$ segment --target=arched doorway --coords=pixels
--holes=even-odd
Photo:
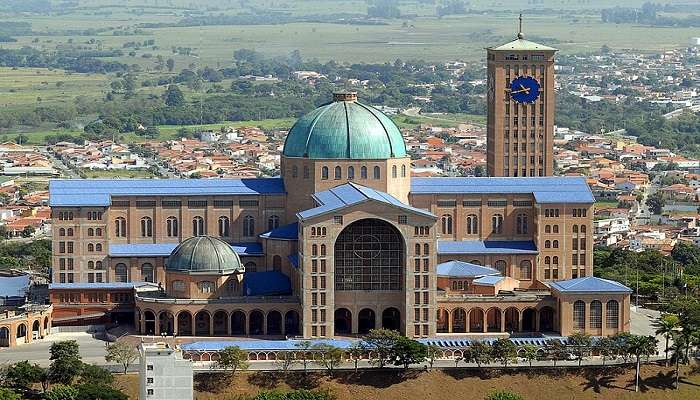
[[[32,338],[35,339],[39,338],[41,337],[40,332],[40,324],[39,320],[35,320],[32,325]]]
[[[334,245],[335,291],[357,290],[370,291],[397,291],[402,290],[403,272],[405,265],[405,249],[403,237],[399,231],[388,222],[376,219],[364,219],[349,224],[340,234]]]
[[[148,311],[144,311],[144,334],[149,335],[154,335],[155,333],[155,328],[156,318],[154,312],[147,310]]]
[[[282,317],[280,312],[276,311],[270,311],[267,315],[267,335],[282,335]]]
[[[522,314],[522,332],[534,332],[536,324],[536,310],[529,308],[524,310]]]
[[[400,312],[397,308],[391,307],[384,310],[382,314],[382,327],[385,329],[400,331],[401,327],[401,316]]]
[[[211,317],[209,313],[205,311],[199,311],[195,316],[195,336],[211,336],[211,332],[210,328],[211,322]]]
[[[358,334],[367,334],[370,330],[375,329],[376,323],[376,315],[373,309],[365,308],[359,312],[358,317]]]
[[[226,336],[228,333],[228,315],[225,311],[221,310],[215,312],[213,318],[213,334],[216,336]]]
[[[285,315],[285,335],[289,337],[296,336],[300,334],[299,325],[299,316],[298,312],[294,310],[289,310]]]
[[[232,313],[231,318],[231,335],[245,335],[246,320],[246,316],[244,312],[239,310]]]
[[[469,317],[469,331],[477,333],[480,332],[484,332],[484,311],[478,308],[470,310]]]
[[[0,347],[9,347],[10,343],[10,330],[6,327],[1,327],[0,330]]]
[[[192,336],[192,318],[191,314],[187,311],[181,311],[177,317],[177,323],[178,335],[185,336]]]
[[[164,311],[159,314],[159,330],[161,334],[173,335],[174,322],[174,318],[172,314],[166,311]]]
[[[452,311],[452,333],[467,333],[467,314],[465,310],[461,308],[457,308]]]
[[[519,332],[519,313],[518,309],[514,307],[511,307],[505,310],[505,328],[506,332]]]
[[[17,343],[21,343],[19,341],[19,339],[25,339],[26,341],[27,329],[27,328],[25,324],[20,324],[19,326],[18,324],[16,331],[16,335]]]
[[[43,324],[44,328],[44,335],[48,335],[49,333],[49,318],[45,316]]]
[[[264,335],[264,316],[262,312],[258,310],[250,312],[249,321],[249,335]]]
[[[448,333],[449,331],[449,313],[447,310],[443,309],[438,309],[437,312],[437,333]]]
[[[546,306],[541,308],[539,313],[540,323],[540,332],[555,332],[554,325],[554,310],[550,307]]]
[[[487,327],[487,332],[500,332],[501,328],[501,310],[497,308],[492,308],[487,311],[486,317]]]
[[[351,334],[352,326],[352,314],[348,309],[344,308],[340,308],[335,311],[334,316],[334,320],[335,328],[334,330],[336,335],[346,335]]]

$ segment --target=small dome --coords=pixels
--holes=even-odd
[[[392,120],[380,111],[370,106],[357,102],[356,92],[336,93],[333,101],[320,107],[300,118],[288,133],[284,146],[283,155],[289,157],[299,157],[315,159],[350,159],[363,160],[399,158],[407,155],[404,141],[401,132]]]
[[[243,272],[244,268],[237,253],[232,248],[229,244],[220,239],[207,236],[200,236],[187,239],[177,246],[166,261],[166,271],[205,274],[227,274],[239,271]]]

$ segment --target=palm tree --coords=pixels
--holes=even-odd
[[[685,349],[686,347],[683,336],[675,334],[673,338],[673,343],[671,347],[672,353],[672,359],[675,364],[675,383],[674,385],[675,389],[679,389],[679,365],[685,357]]]
[[[644,356],[648,356],[656,353],[658,340],[652,336],[631,335],[628,340],[628,351],[636,358],[635,392],[639,391],[640,370],[641,362],[641,358]]]
[[[656,335],[663,335],[665,339],[665,363],[667,367],[668,365],[669,342],[674,332],[678,330],[680,326],[680,319],[677,315],[673,314],[664,314],[655,320],[653,324],[656,328]]]

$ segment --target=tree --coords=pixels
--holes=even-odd
[[[14,388],[24,390],[29,390],[34,383],[42,382],[42,376],[45,375],[44,369],[36,364],[31,364],[26,360],[15,363],[9,366],[6,371],[5,380],[6,384]]]
[[[403,366],[404,370],[408,370],[409,366],[413,364],[417,364],[425,361],[427,354],[427,349],[425,345],[415,340],[402,336],[398,336],[400,337],[396,340],[392,349],[392,356],[394,365],[399,366]]]
[[[297,361],[295,358],[293,353],[285,351],[280,354],[276,359],[276,363],[279,368],[285,375],[289,370]]]
[[[45,393],[44,396],[44,400],[75,400],[78,394],[78,390],[73,386],[59,385],[54,385],[51,390]]]
[[[602,365],[605,365],[607,357],[614,357],[617,353],[617,346],[613,338],[609,337],[603,337],[598,339],[595,343],[594,347],[602,359]]]
[[[339,367],[343,360],[344,356],[344,351],[337,347],[323,343],[314,346],[314,349],[320,352],[321,357],[318,363],[325,368],[328,372],[329,376],[333,376],[335,370]]]
[[[109,386],[114,382],[114,378],[111,372],[104,368],[96,365],[88,364],[84,363],[81,369],[80,377],[79,379],[81,383],[86,384],[97,384]]]
[[[356,373],[358,370],[358,362],[366,352],[366,348],[364,346],[362,342],[357,342],[347,349],[347,352],[350,356],[354,364],[354,369]]]
[[[578,365],[581,366],[582,360],[590,351],[592,344],[592,337],[588,334],[577,332],[569,336],[569,345],[573,346],[574,354],[578,361]]]
[[[521,347],[520,356],[525,360],[529,362],[529,366],[532,367],[532,361],[537,359],[538,355],[536,346],[530,344],[526,344]]]
[[[499,391],[495,391],[488,394],[485,398],[485,400],[524,400],[523,397],[513,392],[505,390],[501,390]]]
[[[548,356],[553,360],[554,367],[556,367],[557,360],[562,359],[566,357],[566,347],[560,340],[556,339],[549,339],[546,343]]]
[[[23,400],[21,399],[20,395],[9,389],[0,387],[0,400]]]
[[[104,359],[108,362],[115,362],[122,365],[123,367],[124,374],[126,374],[129,366],[132,363],[139,357],[139,353],[133,345],[123,341],[112,344],[107,347],[107,352]]]
[[[426,357],[429,364],[430,369],[432,369],[434,364],[435,359],[441,355],[441,351],[439,346],[434,345],[427,345],[426,351],[427,351]]]
[[[663,335],[665,339],[665,363],[668,367],[669,356],[669,342],[672,336],[675,332],[679,330],[680,326],[680,319],[677,315],[671,314],[663,314],[655,320],[653,324],[656,328],[655,335]]]
[[[491,346],[491,354],[494,359],[500,361],[506,368],[509,361],[513,360],[517,355],[517,346],[510,339],[504,338],[498,338]]]
[[[241,349],[237,346],[227,346],[219,352],[219,358],[214,365],[218,368],[222,369],[226,372],[230,371],[229,377],[233,377],[233,376],[237,370],[246,370],[249,366],[247,352]]]
[[[295,347],[302,352],[300,354],[301,356],[300,358],[303,365],[303,369],[306,374],[307,370],[307,367],[309,359],[310,351],[312,347],[312,342],[307,340],[296,343]]]
[[[50,358],[51,363],[49,367],[48,375],[50,382],[70,385],[73,381],[75,377],[79,375],[83,364],[79,352],[79,344],[74,340],[54,342],[50,348]]]
[[[649,208],[652,214],[661,214],[664,206],[665,206],[665,200],[659,191],[647,197],[646,204]]]
[[[364,341],[367,349],[373,352],[375,356],[370,362],[377,365],[379,368],[383,368],[390,359],[392,355],[392,350],[395,344],[401,335],[396,331],[385,329],[373,329],[365,336]]]
[[[173,72],[173,71],[175,67],[175,60],[171,58],[169,58],[166,62],[166,66],[169,72]]]
[[[492,359],[491,354],[490,345],[482,341],[473,341],[470,346],[468,350],[465,354],[465,363],[467,358],[469,362],[476,362],[478,367],[481,367],[482,364],[486,364],[490,363]]]
[[[640,370],[642,357],[651,355],[656,353],[657,340],[652,336],[629,335],[628,344],[629,353],[635,357],[636,361],[635,386],[635,392],[639,391]]]
[[[175,107],[183,105],[185,101],[184,95],[180,89],[177,85],[169,85],[164,95],[165,104],[169,107]]]
[[[109,386],[93,384],[83,384],[75,386],[77,393],[75,400],[129,400],[128,396],[120,391]]]
[[[24,238],[28,238],[35,234],[36,229],[32,226],[30,225],[26,225],[21,232],[21,236]]]
[[[675,383],[674,385],[675,389],[679,389],[679,381],[680,363],[685,361],[685,345],[683,336],[676,333],[674,336],[673,343],[671,347],[672,355],[672,360],[675,365]]]

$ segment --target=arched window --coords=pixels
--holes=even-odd
[[[545,248],[551,248],[551,242],[550,240],[546,240],[545,243]]]
[[[366,166],[362,166],[361,169],[361,179],[367,179],[368,175],[367,167]]]
[[[392,168],[392,178],[397,178],[398,176],[397,166],[395,165],[393,165]]]
[[[580,228],[580,233],[586,233],[586,225],[581,225]]]
[[[220,237],[228,237],[230,234],[230,222],[229,218],[225,216],[221,216],[218,220],[218,232]]]
[[[215,290],[215,286],[213,282],[209,281],[202,281],[198,283],[199,288],[201,293],[206,294],[213,293]]]
[[[554,265],[558,265],[559,264],[559,260],[558,256],[553,256],[552,260]]]
[[[552,247],[555,248],[559,248],[559,241],[557,240],[553,240],[552,243]]]
[[[551,233],[551,226],[549,225],[545,225],[545,233]]]
[[[577,225],[573,225],[572,230],[573,228],[573,233],[576,234],[578,233],[578,227]]]
[[[334,170],[334,179],[339,180],[342,178],[342,170],[340,166],[336,166]]]
[[[92,228],[88,228],[87,232],[88,236],[94,236],[94,229]]]
[[[59,236],[64,236],[66,235],[66,231],[65,228],[60,228],[59,231]]]
[[[453,223],[452,216],[447,214],[446,214],[441,217],[442,229],[442,234],[445,235],[451,235],[453,231]]]
[[[279,216],[273,215],[268,218],[268,230],[278,229],[276,228],[278,228],[280,224],[280,220]]]
[[[273,268],[274,271],[281,271],[282,261],[281,257],[278,255],[274,255],[272,260]]]
[[[329,175],[329,171],[327,166],[323,166],[322,169],[321,179],[326,180],[327,180]]]
[[[94,269],[94,261],[88,261],[88,269]]]
[[[619,329],[619,303],[615,300],[609,300],[606,305],[606,328],[613,329]]]
[[[256,263],[251,261],[244,264],[245,273],[246,272],[257,272],[257,267]]]
[[[102,270],[103,265],[102,261],[96,261],[95,264],[95,269],[100,270]]]
[[[320,255],[321,257],[325,257],[327,253],[326,250],[326,246],[325,244],[321,244],[320,247]]]
[[[193,218],[192,223],[192,232],[193,236],[202,236],[206,234],[205,229],[204,219],[199,216],[197,216]]]
[[[559,226],[557,225],[553,225],[552,230],[552,232],[556,234],[559,233]]]
[[[381,178],[380,168],[379,166],[375,166],[373,170],[373,178],[377,180]]]
[[[499,271],[501,275],[506,276],[507,263],[503,260],[499,260],[495,262],[494,267],[495,269]]]
[[[492,233],[495,234],[502,234],[503,230],[503,215],[499,214],[496,214],[492,216]]]
[[[406,177],[406,171],[407,173],[406,166],[407,165],[402,165],[401,168],[401,177]]]
[[[471,214],[467,216],[466,222],[467,224],[466,229],[466,233],[472,235],[478,234],[478,219],[477,215],[473,214]]]
[[[251,216],[245,216],[243,220],[243,236],[246,237],[251,237],[255,235],[255,222],[253,217]]]
[[[144,217],[142,218],[141,219],[141,236],[144,237],[151,237],[153,236],[152,223],[152,219],[149,217]]]
[[[418,244],[415,244],[415,254],[416,256],[420,256],[421,254],[421,248],[420,244],[416,243]]]
[[[551,260],[550,256],[546,256],[544,260],[545,265],[549,265],[551,264]]]
[[[101,243],[97,243],[95,246],[95,251],[100,252],[103,250],[102,245]]]
[[[347,176],[348,180],[353,180],[355,176],[354,166],[349,166],[347,172]]]
[[[87,248],[89,253],[90,252],[94,252],[94,244],[92,243],[88,243]]]
[[[95,236],[102,237],[102,228],[96,228],[95,231]],[[71,232],[72,235],[72,228],[69,228],[69,229]]]
[[[128,271],[126,265],[123,263],[117,263],[115,267],[115,278],[116,282],[127,282],[128,280]]]
[[[429,250],[429,244],[425,243],[423,247],[423,254],[425,255],[429,255],[430,251]]]
[[[579,300],[573,304],[573,321],[574,329],[578,329],[581,330],[585,329],[585,318],[586,320],[585,304],[583,301]]]
[[[311,249],[311,253],[313,257],[318,256],[318,245],[314,244],[312,244]]]
[[[528,232],[528,220],[527,215],[523,214],[519,214],[516,218],[516,230],[517,234],[527,234]]]
[[[118,237],[126,237],[127,226],[126,225],[126,219],[122,217],[119,217],[115,219],[115,236]]]
[[[305,165],[303,168],[303,177],[304,179],[308,179],[310,176],[310,171],[309,166]]]
[[[74,233],[74,232],[73,228],[68,228],[67,231],[67,236],[72,237]]]
[[[166,232],[168,237],[175,237],[179,236],[179,231],[178,220],[176,217],[172,216],[167,218],[166,223]]]
[[[297,178],[298,176],[298,168],[296,165],[292,167],[292,178]]]
[[[143,281],[146,282],[154,282],[154,268],[152,264],[148,263],[144,263],[141,268],[141,276]]]
[[[586,250],[587,245],[586,240],[585,238],[581,238],[580,241],[580,250]]]
[[[520,280],[531,280],[532,278],[532,263],[528,260],[522,260],[520,264]]]
[[[590,303],[590,328],[602,328],[602,304],[599,300],[595,300]]]

